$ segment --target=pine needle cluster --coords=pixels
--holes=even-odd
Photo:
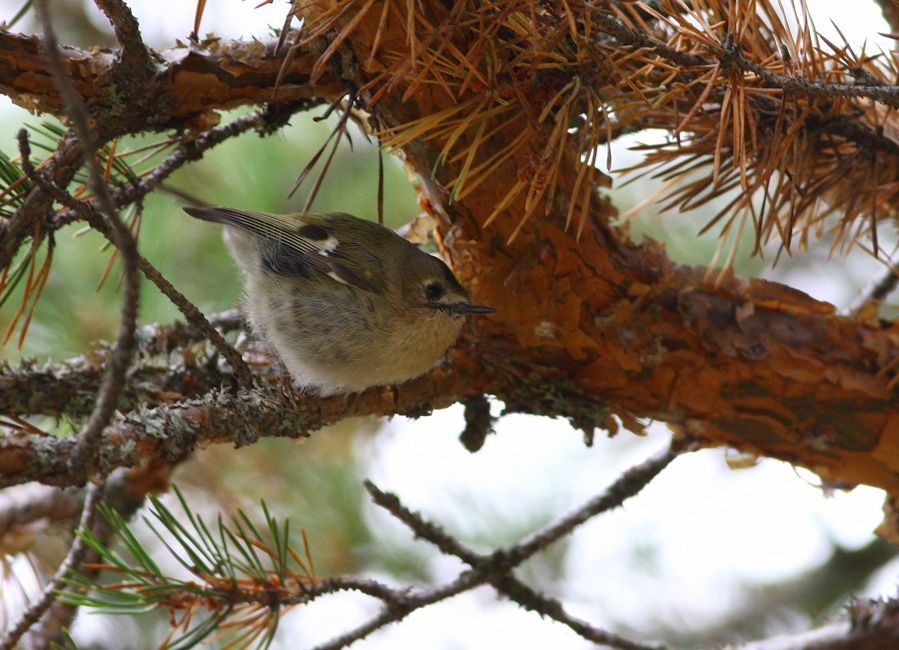
[[[773,238],[789,250],[819,235],[831,235],[835,246],[859,241],[877,254],[877,222],[894,215],[898,184],[895,106],[899,105],[896,53],[832,42],[819,34],[805,7],[766,0],[662,0],[658,2],[595,2],[515,0],[509,2],[435,1],[314,0],[295,3],[294,12],[306,19],[299,46],[325,34],[333,35],[317,66],[319,73],[343,43],[353,40],[370,44],[364,68],[369,81],[359,92],[374,109],[387,93],[401,93],[403,101],[433,97],[442,108],[380,133],[386,145],[400,149],[416,139],[434,143],[440,149],[440,163],[452,169],[448,185],[454,199],[463,200],[502,166],[514,166],[518,181],[500,196],[487,224],[524,197],[513,238],[533,215],[555,216],[581,233],[587,221],[589,195],[609,181],[596,167],[599,146],[625,133],[656,127],[670,133],[666,142],[645,147],[645,159],[634,168],[662,180],[657,197],[668,207],[687,211],[726,195],[730,200],[707,224],[753,229],[758,247]],[[366,25],[361,19],[372,11],[381,12],[374,33],[353,33]],[[577,166],[573,181],[559,193],[566,164]]]

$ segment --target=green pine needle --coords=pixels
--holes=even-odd
[[[259,528],[242,509],[226,525],[219,516],[214,527],[206,524],[192,510],[183,495],[174,487],[183,514],[176,515],[157,498],[150,497],[150,513],[144,520],[170,557],[178,563],[188,577],[168,575],[150,555],[130,527],[115,510],[102,503],[99,509],[122,548],[122,553],[113,551],[90,531],[78,533],[100,558],[98,566],[105,574],[103,581],[75,572],[65,582],[73,591],[60,592],[60,599],[67,604],[89,608],[96,612],[133,615],[167,608],[173,626],[172,634],[164,641],[164,648],[182,650],[194,647],[215,634],[217,639],[230,638],[234,648],[267,648],[272,643],[282,613],[293,605],[313,579],[295,551],[289,545],[289,521],[276,521],[264,501],[261,508],[266,527]],[[260,611],[266,615],[264,626],[257,623]]]

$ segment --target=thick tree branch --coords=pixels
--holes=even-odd
[[[806,465],[829,480],[871,483],[899,493],[899,411],[896,394],[899,359],[899,324],[836,316],[833,306],[777,283],[728,279],[715,284],[707,280],[707,270],[674,265],[657,242],[633,243],[601,226],[616,213],[606,197],[590,194],[588,220],[595,227],[579,238],[565,228],[564,216],[584,167],[578,151],[560,157],[555,206],[545,218],[533,218],[522,226],[522,215],[528,212],[526,191],[507,201],[507,194],[530,169],[512,163],[492,170],[490,180],[451,200],[449,189],[458,179],[465,158],[448,163],[442,138],[416,139],[403,148],[408,162],[418,172],[442,232],[446,253],[479,302],[498,308],[496,314],[472,324],[482,364],[503,368],[503,359],[523,360],[535,378],[521,381],[535,389],[541,375],[566,377],[575,391],[608,404],[611,411],[626,420],[644,416],[668,422],[690,435]],[[459,99],[438,90],[403,95],[403,89],[418,77],[397,74],[392,92],[382,94],[374,108],[382,124],[398,129],[458,105]],[[366,61],[377,20],[366,15],[345,40],[358,61]],[[510,127],[479,143],[478,159],[488,159],[507,147],[522,131]],[[401,26],[381,32],[383,50],[408,54],[408,38]],[[355,82],[362,88],[370,81],[360,65]],[[529,391],[529,399],[540,402],[540,389]],[[701,85],[685,101],[701,95]],[[489,230],[481,226],[491,217]]]
[[[157,53],[161,60],[153,78],[140,80],[144,88],[142,96],[128,97],[127,113],[112,114],[109,95],[122,89],[109,85],[110,76],[118,61],[113,51],[106,50],[87,51],[63,45],[62,52],[66,67],[80,93],[92,111],[102,111],[109,122],[103,127],[121,133],[144,129],[158,130],[186,125],[193,120],[200,124],[214,118],[209,115],[209,111],[249,104],[262,104],[271,100],[272,92],[283,58],[274,54],[276,42],[224,42],[214,38],[199,45],[183,46]],[[52,83],[51,76],[41,53],[38,37],[0,32],[0,92],[28,110],[62,115],[65,107]],[[334,76],[325,75],[311,82],[309,74],[318,54],[311,49],[294,56],[285,73],[277,95],[279,103],[325,97],[330,101],[346,93],[344,85]],[[154,86],[155,93],[145,92],[151,81]]]
[[[704,280],[704,269],[689,269],[672,264],[658,245],[617,242],[600,229],[578,240],[563,229],[558,218],[532,219],[513,243],[507,243],[525,210],[523,194],[498,215],[487,235],[480,226],[502,200],[502,193],[517,183],[519,170],[508,164],[450,208],[446,189],[459,169],[452,164],[441,165],[441,142],[415,141],[406,148],[407,159],[420,171],[441,225],[446,252],[480,301],[498,307],[498,313],[477,323],[474,338],[480,362],[457,369],[458,374],[488,369],[490,378],[475,381],[482,390],[439,390],[444,401],[483,391],[499,394],[513,407],[560,414],[565,406],[578,421],[577,397],[589,396],[586,416],[597,418],[591,407],[605,403],[623,418],[656,417],[715,444],[724,443],[805,464],[831,480],[871,483],[899,493],[899,413],[895,400],[896,372],[899,367],[899,338],[894,324],[836,316],[831,306],[775,283],[726,281],[715,287]],[[435,90],[401,99],[402,92],[386,95],[375,108],[384,124],[394,127],[445,110],[452,99]],[[377,30],[377,10],[362,18],[345,42],[359,61],[368,60],[370,41],[362,37]],[[579,155],[565,157],[558,181],[562,191],[570,192],[579,171]],[[409,44],[400,24],[381,33],[383,49],[401,53]],[[603,198],[591,198],[591,223],[600,224],[614,212]],[[202,55],[191,52],[179,65],[197,55],[210,66],[229,56],[222,51]],[[274,78],[277,61],[263,57],[249,60]],[[509,394],[507,377],[515,373],[522,386],[517,403]],[[5,480],[17,482],[26,465],[11,463]],[[362,66],[345,70],[361,88],[366,82]],[[507,144],[500,138],[482,145],[484,157]],[[369,413],[397,412],[396,408],[372,408]],[[510,359],[519,359],[522,365],[509,369]],[[539,405],[526,407],[526,397]]]

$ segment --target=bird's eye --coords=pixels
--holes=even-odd
[[[438,300],[444,295],[445,291],[442,285],[436,282],[430,282],[425,287],[425,295],[428,300],[433,302]]]

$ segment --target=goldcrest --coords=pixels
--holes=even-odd
[[[226,242],[245,277],[245,307],[254,330],[275,350],[298,386],[309,387],[321,395],[360,391],[370,386],[396,384],[415,378],[430,369],[459,336],[466,315],[491,313],[494,309],[469,303],[468,294],[444,262],[421,250],[386,227],[343,213],[282,215],[220,207],[184,208],[189,216],[224,225]]]

